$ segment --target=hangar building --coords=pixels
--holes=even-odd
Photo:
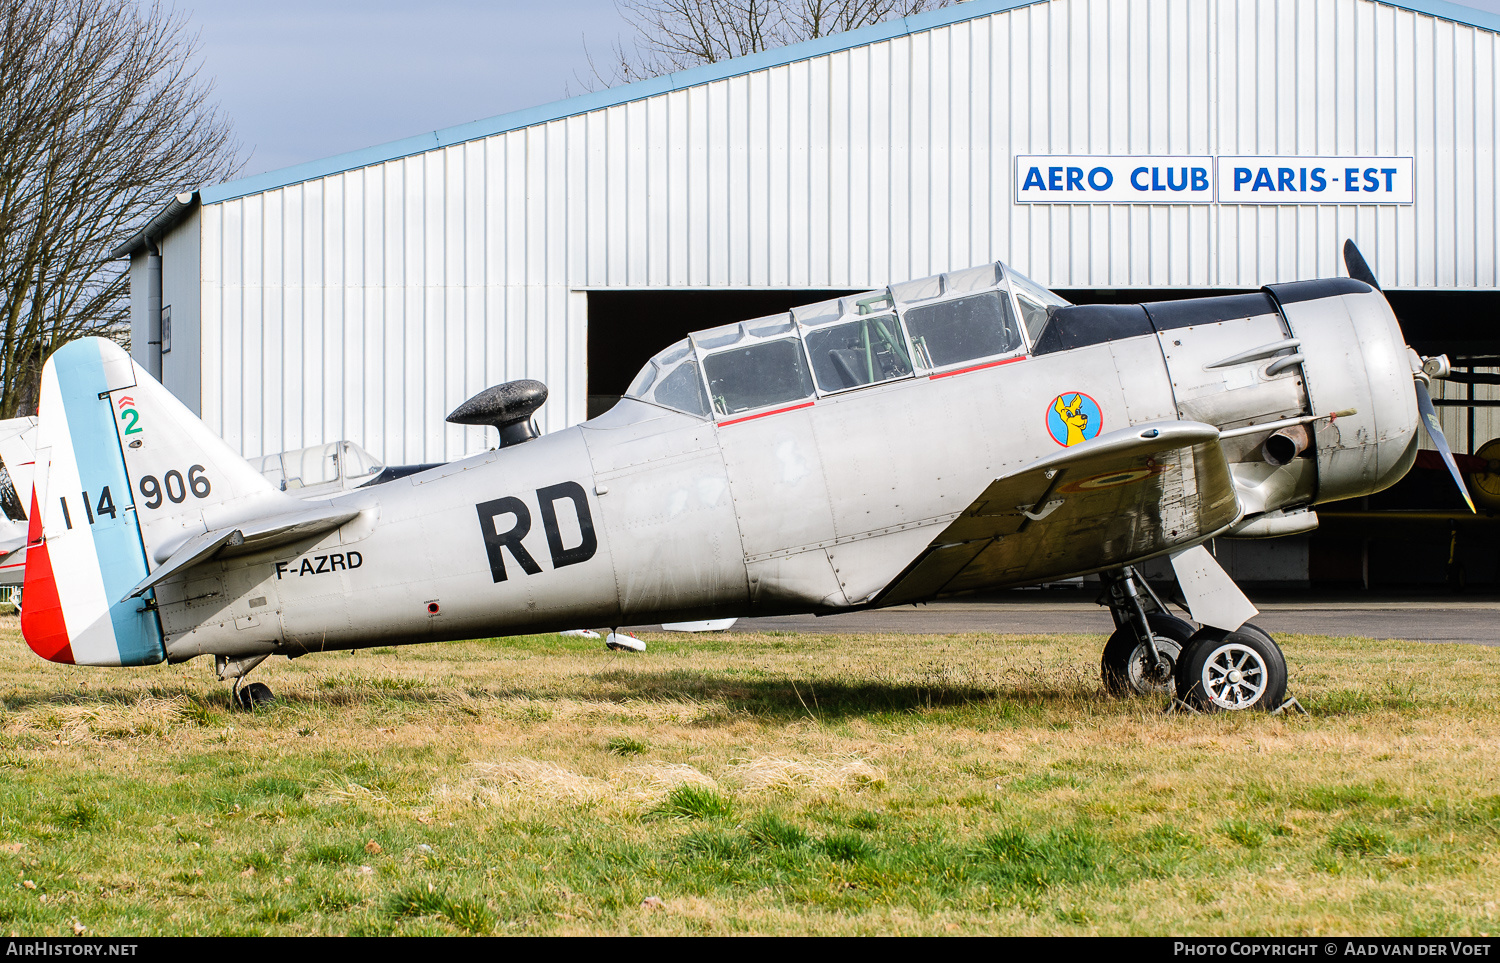
[[[1268,283],[1342,274],[1341,242],[1354,237],[1383,283],[1415,348],[1454,355],[1462,372],[1493,373],[1500,362],[1500,167],[1500,18],[1438,0],[972,0],[942,10],[603,91],[179,195],[116,255],[131,257],[133,354],[247,457],[351,438],[390,464],[448,460],[492,445],[484,430],[443,424],[445,414],[485,386],[528,376],[550,385],[543,430],[574,424],[613,402],[648,356],[688,331],[999,259],[1075,301],[1143,301],[1254,289]],[[1367,583],[1450,576],[1494,582],[1498,555],[1444,514],[1452,495],[1419,477],[1390,506],[1427,509],[1421,533],[1435,567],[1416,565],[1413,544],[1374,500],[1308,539],[1236,544],[1230,566],[1238,578]],[[1500,433],[1494,385],[1445,383],[1442,414],[1454,450],[1469,453]]]

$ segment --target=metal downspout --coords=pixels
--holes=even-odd
[[[148,371],[157,382],[162,382],[162,261],[159,249],[154,240],[146,238],[147,291],[146,296],[148,347],[146,358]]]

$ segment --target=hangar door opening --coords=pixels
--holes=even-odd
[[[788,311],[792,307],[857,293],[841,290],[589,291],[588,296],[587,338],[588,392],[587,417],[592,418],[612,407],[628,388],[633,377],[653,355],[694,331]]]

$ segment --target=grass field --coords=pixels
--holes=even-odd
[[[0,628],[0,931],[25,935],[529,933],[1110,934],[1500,934],[1500,649],[1293,636],[1281,640],[1306,717],[1167,715],[1161,702],[1107,700],[1096,677],[1101,637],[724,635],[651,635],[646,655],[606,653],[598,641],[544,637],[386,649],[267,662],[251,677],[273,687],[281,702],[255,714],[232,713],[207,661],[126,671],[53,666],[31,655],[10,616]]]

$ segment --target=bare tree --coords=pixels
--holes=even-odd
[[[127,0],[0,0],[0,339],[0,419],[34,412],[40,368],[49,353],[69,340],[88,335],[128,336],[127,277],[120,263],[106,261],[108,252],[135,232],[174,193],[231,175],[237,167],[230,128],[208,100],[211,85],[198,81],[194,38],[184,34],[185,15]]]
[[[630,46],[616,45],[608,70],[594,70],[597,79],[608,85],[630,82],[832,34],[949,5],[952,0],[619,0],[618,8],[639,34]]]

